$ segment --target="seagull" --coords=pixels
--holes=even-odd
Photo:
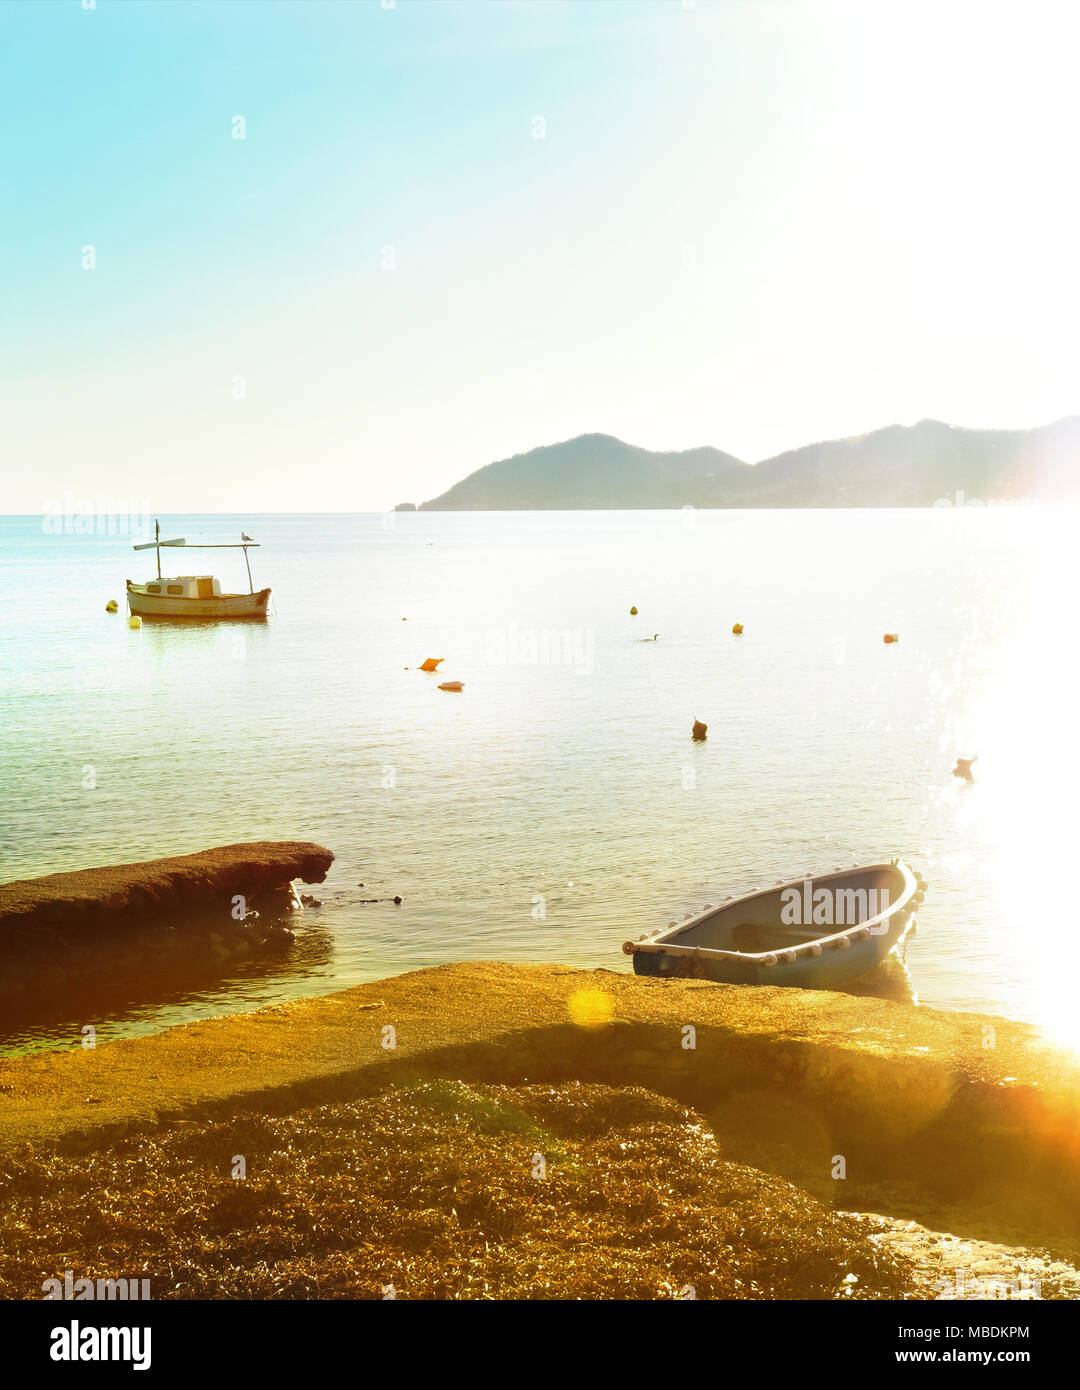
[[[242,541],[248,542],[252,542],[252,538],[248,535],[242,531]]]

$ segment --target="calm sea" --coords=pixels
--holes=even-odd
[[[629,968],[620,943],[721,897],[800,872],[900,854],[924,870],[930,890],[906,958],[914,996],[935,1008],[987,1010],[1037,1022],[1062,1039],[1080,1041],[1071,992],[1079,961],[1074,909],[1059,872],[1075,858],[1074,512],[991,507],[980,510],[203,516],[162,517],[162,535],[237,541],[243,528],[263,544],[251,553],[256,586],[272,585],[275,614],[266,625],[126,626],[123,579],[149,576],[154,553],[132,554],[130,535],[46,534],[38,517],[0,522],[0,628],[3,879],[187,852],[245,839],[313,839],[338,856],[289,961],[203,976],[149,998],[117,992],[66,1012],[0,1018],[0,1043],[7,1049],[72,1042],[90,1010],[101,1038],[146,1031],[444,962],[478,958]],[[231,588],[245,582],[240,552],[172,552],[174,571],[213,570]],[[950,775],[956,756],[978,756],[972,785]],[[416,669],[427,656],[446,658],[434,678]],[[706,743],[689,738],[695,717],[710,725]],[[460,695],[437,690],[440,678],[465,681]],[[402,905],[359,901],[400,894]]]

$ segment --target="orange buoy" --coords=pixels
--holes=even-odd
[[[463,681],[448,681],[442,683],[437,687],[441,690],[452,691],[459,691],[463,690]]]
[[[899,641],[898,634],[885,633],[883,639],[885,644],[891,644]]]
[[[427,658],[418,669],[427,672],[435,672],[438,666],[446,658]]]
[[[741,635],[743,632],[743,625],[740,623],[735,623],[732,628],[732,633],[735,635]]]

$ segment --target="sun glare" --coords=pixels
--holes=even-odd
[[[1012,642],[1000,651],[996,673],[986,681],[974,714],[971,753],[977,755],[975,786],[957,786],[956,814],[960,819],[979,818],[993,872],[991,887],[1010,935],[1006,955],[1016,963],[1017,985],[1029,997],[1030,1011],[1051,1039],[1080,1051],[1080,1011],[1076,1007],[1074,982],[1080,962],[1080,938],[1069,880],[1062,873],[1076,854],[1074,791],[1080,766],[1080,751],[1075,740],[1076,695],[1063,654],[1071,642],[1074,617],[1073,583],[1067,571],[1072,562],[1068,534],[1047,538],[1040,565],[1021,604]],[[1068,518],[1047,515],[1047,526],[1068,525]]]

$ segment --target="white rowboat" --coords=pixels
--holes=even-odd
[[[623,952],[632,956],[635,974],[656,976],[685,975],[733,983],[785,985],[807,988],[838,988],[869,973],[905,940],[925,895],[925,880],[909,865],[897,857],[889,862],[864,865],[777,883],[771,888],[734,898],[633,941],[625,942]]]

